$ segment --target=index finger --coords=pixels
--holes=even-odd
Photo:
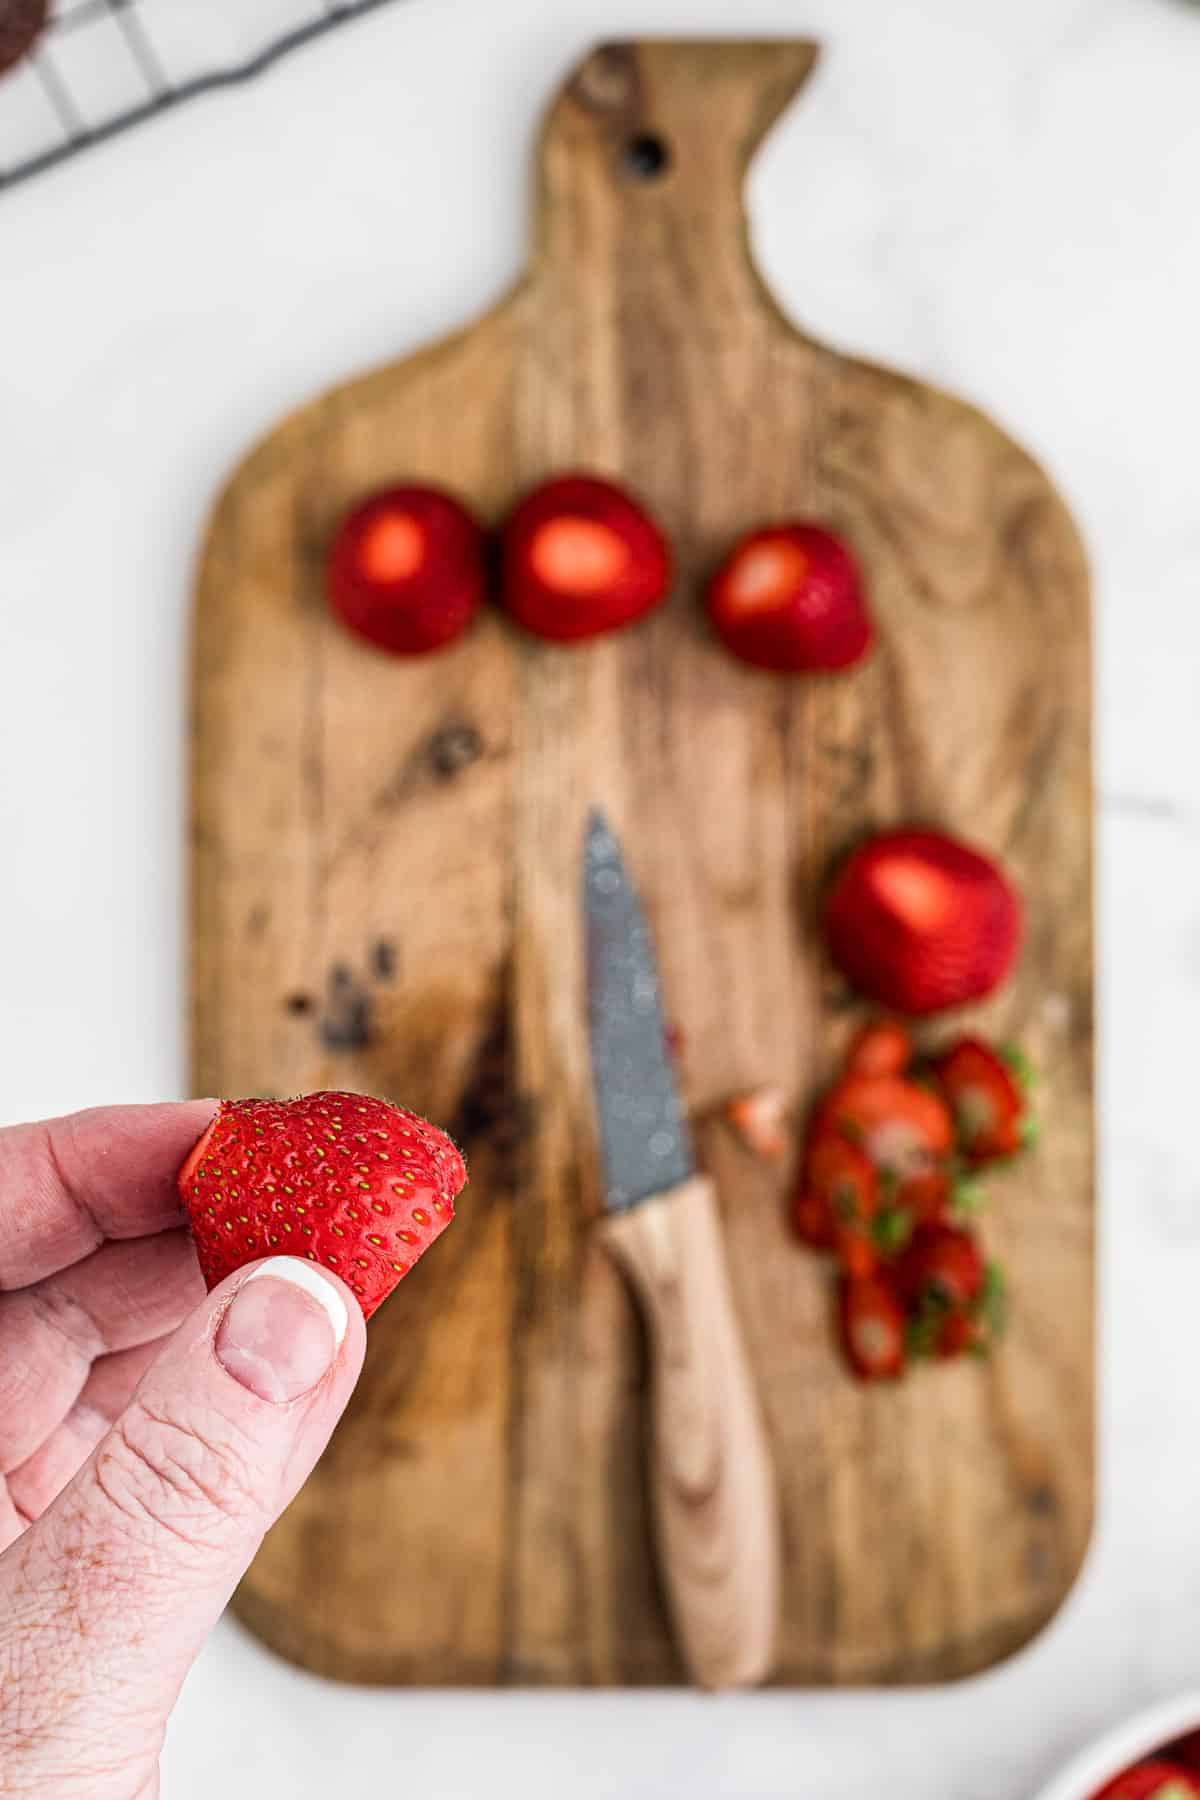
[[[214,1101],[97,1108],[48,1121],[0,1130],[0,1290],[24,1287],[88,1255],[104,1241],[148,1235],[182,1223],[183,1214],[176,1187],[177,1170],[213,1115]]]

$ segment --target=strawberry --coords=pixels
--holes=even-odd
[[[833,959],[857,988],[881,1004],[914,1016],[965,1004],[992,991],[1005,978],[1015,960],[1021,936],[1021,906],[1014,889],[999,868],[984,855],[934,830],[902,829],[875,836],[851,855],[832,885],[825,906],[825,932]]]
[[[874,1215],[877,1204],[877,1172],[867,1155],[836,1130],[817,1119],[806,1146],[801,1191],[816,1197],[823,1203],[829,1224],[826,1242],[832,1246],[837,1225],[866,1224]]]
[[[952,1184],[948,1170],[941,1166],[931,1166],[917,1171],[898,1183],[894,1198],[894,1205],[906,1211],[916,1223],[939,1221],[945,1214],[952,1190]]]
[[[912,1035],[907,1026],[898,1020],[884,1018],[873,1021],[862,1027],[852,1040],[845,1057],[844,1066],[846,1073],[872,1076],[901,1075],[909,1069],[913,1055]]]
[[[484,533],[465,507],[449,495],[433,488],[402,486],[380,492],[352,511],[340,524],[327,559],[327,589],[332,609],[347,627],[377,647],[399,656],[413,656],[440,648],[463,635],[483,603],[486,584]]]
[[[739,540],[711,580],[706,601],[715,631],[732,655],[755,667],[786,673],[841,670],[861,660],[870,648],[874,634],[858,567],[848,548],[829,531],[810,523],[788,522],[760,529]]]
[[[871,1274],[878,1260],[871,1226],[877,1210],[877,1172],[863,1152],[834,1130],[817,1125],[807,1144],[801,1185],[793,1202],[793,1220],[798,1236],[816,1247],[834,1249],[847,1273]]]
[[[975,1239],[963,1228],[941,1223],[919,1226],[897,1265],[896,1278],[898,1292],[910,1306],[918,1307],[928,1299],[949,1307],[970,1305],[984,1290],[985,1266]]]
[[[1128,1769],[1093,1796],[1093,1800],[1200,1800],[1200,1783],[1188,1769],[1173,1761],[1155,1758]]]
[[[786,1117],[786,1103],[781,1089],[775,1086],[763,1086],[731,1097],[724,1105],[724,1115],[729,1125],[746,1148],[763,1160],[778,1162],[785,1156],[788,1143],[785,1127]]]
[[[180,1171],[178,1184],[209,1290],[237,1268],[271,1254],[303,1255],[333,1269],[356,1294],[367,1319],[451,1220],[467,1171],[458,1150],[445,1135],[415,1114],[381,1100],[350,1093],[322,1092],[289,1101],[254,1099],[224,1102]]]
[[[574,642],[628,626],[664,601],[672,581],[672,561],[669,547],[658,526],[636,500],[608,481],[582,474],[571,474],[548,481],[526,496],[510,515],[502,534],[502,603],[512,618],[529,633],[557,642]]]
[[[950,1113],[940,1095],[902,1076],[868,1076],[851,1074],[838,1083],[819,1106],[819,1123],[830,1126],[862,1148],[871,1163],[902,1181],[918,1173],[924,1173],[950,1150],[953,1134]]]
[[[960,1150],[969,1162],[976,1164],[1013,1154],[1023,1146],[1022,1128],[1026,1109],[1025,1097],[1015,1077],[1003,1058],[978,1038],[964,1037],[936,1059],[932,1066],[954,1116]]]
[[[833,1222],[826,1197],[809,1191],[801,1184],[794,1193],[791,1208],[791,1218],[796,1237],[817,1250],[833,1249],[835,1240]]]
[[[983,1325],[977,1314],[968,1308],[956,1308],[942,1314],[935,1329],[933,1352],[940,1360],[951,1360],[965,1353],[981,1353],[987,1348]]]
[[[843,1281],[840,1294],[840,1320],[843,1345],[853,1370],[863,1380],[895,1379],[903,1372],[905,1361],[905,1324],[902,1309],[890,1285],[877,1275],[863,1278],[848,1278]]]

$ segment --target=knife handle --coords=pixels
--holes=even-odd
[[[602,1241],[629,1278],[645,1312],[653,1366],[653,1497],[660,1557],[679,1643],[694,1681],[708,1689],[753,1685],[765,1677],[772,1663],[779,1599],[779,1526],[770,1455],[729,1283],[714,1189],[706,1177],[696,1175],[678,1187],[607,1219],[600,1228]]]

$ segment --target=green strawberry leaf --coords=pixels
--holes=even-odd
[[[1003,1337],[1007,1325],[1008,1305],[1007,1283],[1000,1265],[991,1260],[986,1267],[983,1286],[973,1308],[974,1312],[985,1324],[992,1339]]]
[[[932,1315],[922,1312],[909,1320],[906,1327],[905,1336],[907,1354],[911,1359],[918,1360],[928,1359],[932,1356],[936,1347],[939,1321]]]
[[[999,1046],[997,1053],[1014,1077],[1023,1093],[1028,1096],[1036,1086],[1038,1079],[1037,1072],[1031,1060],[1020,1045],[1013,1043],[1006,1043]]]
[[[905,1245],[912,1234],[914,1222],[910,1210],[902,1207],[889,1207],[877,1215],[872,1224],[872,1236],[876,1246],[884,1257],[895,1256]]]
[[[1020,1126],[1020,1144],[1022,1149],[1032,1149],[1040,1142],[1041,1132],[1041,1121],[1034,1115],[1030,1114],[1023,1119]]]
[[[971,1216],[981,1211],[986,1204],[988,1198],[986,1190],[977,1180],[970,1176],[960,1175],[955,1180],[951,1195],[951,1211],[960,1216]]]

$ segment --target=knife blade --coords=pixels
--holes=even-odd
[[[677,1639],[692,1679],[709,1688],[751,1685],[769,1673],[778,1614],[779,1529],[770,1454],[726,1267],[718,1207],[711,1182],[696,1170],[693,1144],[667,1041],[660,980],[650,933],[618,843],[602,813],[591,813],[582,850],[588,1020],[596,1116],[605,1174],[606,1213],[599,1238],[629,1280],[646,1320],[652,1367],[652,1494],[658,1551]]]
[[[680,1100],[668,1043],[657,964],[646,923],[616,840],[602,814],[594,811],[589,818],[585,840],[584,871],[588,1021],[597,1115],[607,1177],[606,1204],[618,1211],[688,1179],[695,1167],[691,1136]]]

